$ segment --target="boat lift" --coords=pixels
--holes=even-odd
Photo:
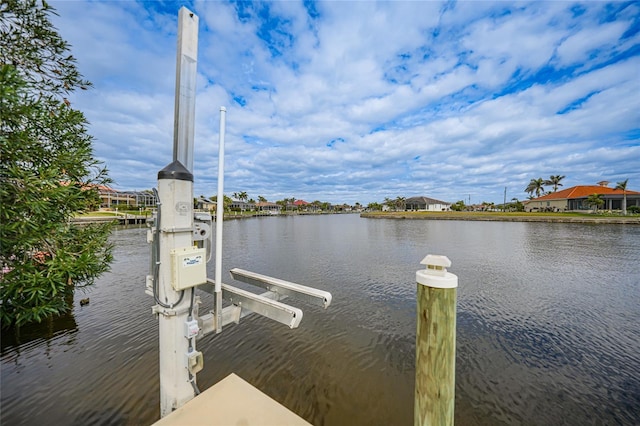
[[[297,328],[302,320],[303,314],[302,310],[279,301],[288,297],[326,308],[330,305],[332,297],[331,293],[321,290],[256,273],[235,268],[230,271],[231,275],[235,280],[261,287],[268,290],[260,295],[231,285],[222,283],[222,299],[232,304],[222,309],[222,326],[234,323],[239,323],[240,319],[253,313],[257,313],[292,328]],[[214,330],[215,322],[214,312],[199,317],[199,325],[202,331],[202,337]],[[207,283],[198,287],[211,294],[215,294],[215,282],[207,278]]]
[[[210,213],[193,211],[193,150],[198,27],[198,17],[183,6],[179,12],[175,107],[173,162],[158,172],[157,211],[149,224],[147,239],[151,246],[151,272],[146,279],[146,292],[157,302],[151,310],[159,319],[161,418],[179,408],[200,392],[196,383],[196,374],[204,368],[203,354],[196,350],[196,340],[212,333],[221,333],[224,327],[239,322],[243,317],[256,313],[292,328],[298,327],[303,317],[303,310],[281,302],[286,297],[326,308],[331,304],[331,293],[303,285],[235,268],[230,271],[232,279],[267,290],[258,294],[222,282],[222,240],[223,202],[217,202],[215,242],[215,278],[207,278],[206,265],[211,259],[213,250],[213,219]],[[227,109],[220,107],[219,165],[218,170],[218,200],[223,200],[225,118]],[[214,308],[204,315],[199,314],[200,298],[194,294],[196,288],[214,295]]]

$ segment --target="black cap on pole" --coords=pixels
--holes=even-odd
[[[158,179],[171,179],[189,181],[193,182],[193,175],[179,160],[174,160],[173,162],[158,172]]]

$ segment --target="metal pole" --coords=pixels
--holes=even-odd
[[[198,36],[198,16],[184,7],[179,9],[178,26],[178,36],[176,70],[176,88],[175,97],[174,132],[173,161],[178,160],[186,167],[189,172],[193,173],[193,151],[196,83]]]
[[[193,246],[193,142],[195,111],[195,89],[197,54],[198,17],[183,6],[179,12],[176,82],[173,162],[158,173],[158,184],[159,206],[158,211],[159,259],[155,313],[159,314],[159,352],[161,417],[165,416],[183,405],[194,397],[195,374],[191,378],[187,365],[187,353],[195,350],[195,346],[185,335],[185,329],[190,313],[191,293],[195,289],[175,290],[172,284],[172,251]]]
[[[421,263],[427,265],[427,269],[416,271],[417,289],[416,373],[415,386],[414,425],[448,426],[454,424],[455,384],[456,313],[456,303],[458,279],[456,275],[447,272],[446,268],[452,264],[446,256],[428,255]]]
[[[224,207],[224,152],[226,108],[221,105],[220,110],[219,156],[218,177],[216,216],[216,227],[215,270],[215,302],[216,332],[220,333],[222,329],[222,293],[221,289],[222,259],[222,246]]]
[[[165,416],[183,405],[194,397],[194,390],[189,380],[186,357],[189,350],[189,341],[185,336],[185,325],[189,316],[190,296],[191,289],[177,291],[172,287],[171,250],[193,246],[193,177],[180,162],[175,161],[158,173],[158,190],[160,201],[157,226],[159,226],[160,262],[158,276],[158,299],[164,306],[157,304],[153,311],[159,315],[159,356],[161,417]]]
[[[503,211],[506,211],[506,201],[507,187],[505,187],[504,192],[504,198],[503,207]]]

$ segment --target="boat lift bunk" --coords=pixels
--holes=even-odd
[[[231,305],[222,309],[222,327],[233,323],[238,324],[241,319],[252,313],[256,313],[285,325],[292,329],[298,327],[303,317],[303,310],[281,302],[284,298],[292,298],[325,308],[330,305],[332,298],[332,293],[299,284],[240,269],[234,268],[230,272],[232,278],[238,281],[253,285],[268,290],[260,294],[257,294],[226,283],[222,283],[222,299]],[[203,337],[215,330],[215,311],[199,317],[199,325],[202,332],[198,337]],[[207,278],[207,283],[199,286],[201,290],[215,295],[215,281]]]

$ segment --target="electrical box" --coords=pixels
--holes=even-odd
[[[194,247],[186,247],[171,250],[172,278],[171,283],[174,290],[178,291],[200,285],[206,282],[206,249]]]
[[[190,339],[197,336],[200,330],[197,320],[192,320],[190,321],[186,321],[185,324],[185,338]]]
[[[189,372],[194,375],[203,369],[203,356],[202,352],[197,351],[193,350],[193,351],[186,353],[186,367]]]

